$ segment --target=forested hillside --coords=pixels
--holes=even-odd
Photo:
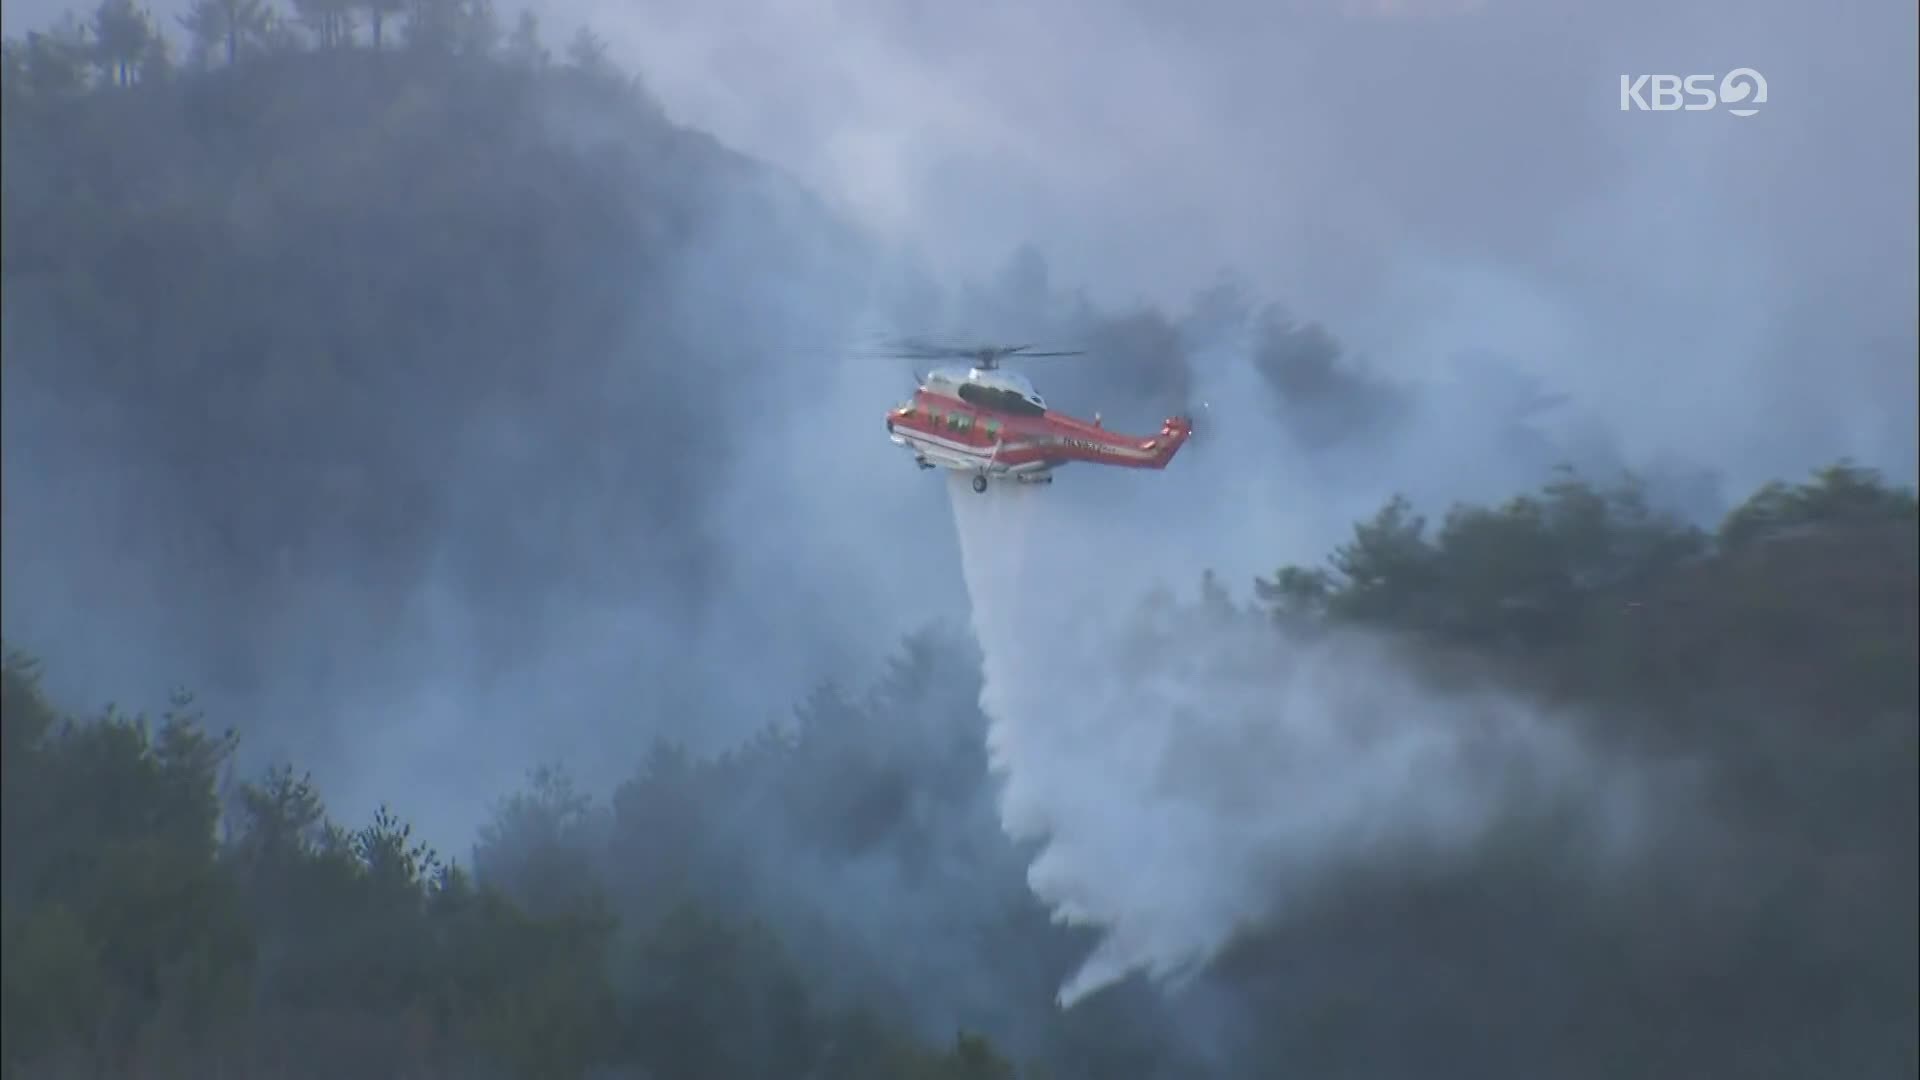
[[[500,806],[465,867],[425,849],[386,807],[342,825],[292,766],[229,788],[218,779],[230,744],[180,702],[153,724],[121,716],[62,723],[35,689],[33,665],[16,656],[6,670],[5,748],[6,1052],[18,1075],[78,1075],[88,1061],[182,1077],[218,1068],[285,1077],[410,1068],[436,1075],[584,1075],[601,1066],[660,1076],[997,1076],[1011,1068],[972,1035],[944,1054],[908,1033],[959,1023],[1019,1046],[1033,1076],[1397,1075],[1445,1061],[1448,1075],[1895,1076],[1914,1060],[1916,877],[1914,499],[1845,469],[1755,495],[1716,537],[1652,521],[1573,482],[1500,508],[1462,508],[1434,538],[1392,506],[1333,557],[1338,571],[1286,569],[1245,609],[1216,592],[1142,609],[1143,636],[1235,626],[1278,654],[1310,635],[1365,625],[1489,660],[1513,677],[1605,708],[1599,734],[1709,771],[1703,820],[1676,823],[1650,866],[1602,886],[1584,878],[1551,819],[1517,823],[1464,864],[1373,866],[1233,947],[1209,975],[1166,998],[1132,981],[1062,1014],[1048,1000],[1086,942],[1049,922],[1025,892],[1020,859],[985,809],[990,782],[964,642],[910,640],[889,677],[859,696],[823,691],[800,721],[712,760],[660,744],[606,804],[545,769]],[[905,877],[862,893],[866,874]]]
[[[268,588],[272,566],[233,566],[234,559],[301,561],[312,548],[339,552],[371,587],[417,575],[443,519],[467,510],[442,482],[450,458],[486,472],[487,493],[515,492],[514,519],[570,531],[586,496],[649,521],[700,520],[703,492],[691,470],[651,467],[643,454],[608,455],[613,436],[631,433],[717,470],[727,449],[689,401],[701,385],[744,386],[737,368],[756,354],[752,321],[689,327],[683,313],[688,264],[711,258],[730,232],[755,237],[757,274],[798,275],[773,176],[698,134],[671,126],[585,43],[551,71],[529,38],[509,59],[487,61],[419,46],[405,56],[345,47],[294,51],[292,24],[261,6],[205,4],[195,15],[256,60],[178,77],[156,56],[137,61],[138,85],[76,92],[73,81],[91,76],[104,30],[77,42],[41,35],[8,46],[5,230],[10,378],[48,397],[145,401],[151,408],[113,410],[98,434],[153,471],[147,486],[195,500],[174,517],[154,508],[181,570],[217,566],[219,577]],[[560,573],[536,539],[509,528],[486,530],[491,545],[463,549],[456,576],[484,574],[496,591],[538,592]],[[696,527],[656,532],[620,566],[634,576],[665,570],[687,606],[711,581]],[[647,373],[642,388],[618,381],[633,370]],[[238,506],[220,494],[238,489],[253,496]],[[697,356],[700,371],[673,364]]]
[[[830,349],[873,308],[910,321],[940,306],[784,178],[667,119],[588,32],[551,58],[532,19],[501,28],[483,0],[368,5],[201,0],[173,43],[124,0],[5,46],[4,257],[9,640],[58,644],[5,666],[0,913],[7,1076],[462,1076],[712,1078],[1768,1077],[1912,1075],[1920,1050],[1916,498],[1846,462],[1760,490],[1711,530],[1662,513],[1642,489],[1569,474],[1525,496],[1428,519],[1394,500],[1320,564],[1237,583],[1182,565],[1189,595],[1141,594],[1123,635],[1129,680],[1208,679],[1283,712],[1290,659],[1361,638],[1440,693],[1497,686],[1661,788],[1628,855],[1601,853],[1542,796],[1457,855],[1354,837],[1338,873],[1270,882],[1277,901],[1192,980],[1166,987],[1135,975],[1061,1010],[1055,995],[1098,936],[1057,922],[1029,888],[1032,852],[1002,831],[978,642],[954,622],[917,618],[878,677],[826,680],[790,710],[764,707],[775,659],[805,653],[785,675],[831,665],[840,631],[907,593],[957,595],[922,541],[948,529],[938,502],[910,502],[888,543],[837,554],[876,501],[844,503],[802,463],[770,484],[733,422],[752,417],[814,440],[876,426],[771,357]],[[458,707],[345,760],[381,762],[384,802],[323,801],[307,761],[361,738],[351,689],[396,684],[426,658],[420,609],[458,597],[460,703],[510,699],[516,735],[483,734]],[[1292,453],[1392,428],[1411,407],[1399,389],[1351,370],[1322,328],[1270,317],[1252,359]],[[1060,320],[1114,363],[1100,375],[1145,416],[1189,404],[1191,320],[1079,304]],[[182,696],[151,720],[92,715],[93,685],[135,669],[160,687],[196,677],[247,713],[209,712]],[[472,849],[432,852],[408,824],[449,790],[499,790]],[[514,679],[529,649],[581,682],[602,676],[609,637],[652,664],[609,699]],[[1052,290],[1035,255],[972,310],[1005,319]],[[527,782],[493,786],[477,745],[492,739]],[[574,625],[610,597],[655,621]],[[617,776],[610,793],[547,761],[565,757]],[[663,733],[643,752],[620,741],[631,730]],[[42,573],[67,556],[88,573]]]
[[[801,486],[768,481],[767,447],[735,438],[734,422],[771,414],[839,335],[864,280],[845,263],[858,241],[783,177],[665,119],[589,34],[550,58],[530,20],[500,41],[481,33],[486,12],[464,5],[435,10],[465,29],[455,41],[418,29],[427,13],[210,4],[197,9],[188,46],[143,53],[126,74],[98,59],[125,5],[7,45],[4,240],[9,503],[39,510],[9,523],[9,559],[42,552],[70,567],[59,596],[41,575],[14,574],[8,610],[37,608],[36,637],[88,650],[102,633],[45,611],[112,610],[114,630],[156,642],[138,665],[122,650],[109,661],[122,687],[190,680],[207,700],[255,711],[254,739],[327,768],[377,757],[391,703],[435,691],[447,725],[507,747],[536,741],[574,755],[602,737],[578,712],[550,716],[535,734],[522,719],[561,677],[597,687],[595,701],[645,693],[681,719],[678,735],[724,743],[742,732],[727,714],[781,708],[800,674],[831,665],[846,642],[826,632],[764,656],[764,688],[723,676],[727,655],[755,633],[782,634],[818,606],[791,595],[791,566],[744,540],[741,522],[818,515]],[[461,765],[502,784],[522,770],[503,756],[472,754]],[[790,561],[832,541],[785,537]],[[621,640],[639,659],[602,655]],[[378,50],[367,20],[385,13]],[[644,597],[646,626],[628,613]]]

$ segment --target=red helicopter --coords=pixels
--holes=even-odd
[[[1168,417],[1157,436],[1132,437],[1105,429],[1097,413],[1091,422],[1051,410],[1025,377],[1000,369],[1001,359],[1083,355],[1077,351],[1031,352],[1032,345],[947,347],[911,342],[886,355],[919,360],[956,359],[970,361],[971,367],[934,369],[923,377],[912,399],[888,412],[886,426],[893,442],[912,451],[921,469],[944,468],[972,473],[973,491],[986,492],[990,478],[1009,478],[1022,484],[1051,484],[1053,469],[1073,461],[1146,469],[1164,469],[1192,433],[1188,417]]]

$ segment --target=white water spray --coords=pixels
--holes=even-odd
[[[1199,619],[1173,610],[1154,616],[1139,603],[1150,580],[1142,567],[1164,561],[1150,526],[1093,519],[1059,491],[1002,484],[977,495],[956,475],[951,497],[977,636],[982,646],[990,763],[1002,781],[1000,820],[1009,836],[1042,844],[1028,872],[1029,885],[1060,921],[1098,927],[1103,941],[1058,994],[1064,1007],[1135,972],[1174,982],[1199,970],[1242,929],[1274,920],[1288,903],[1344,867],[1416,848],[1444,854],[1472,844],[1527,792],[1600,795],[1614,812],[1635,804],[1561,726],[1503,694],[1441,695],[1419,684],[1380,644],[1354,639],[1289,645],[1257,616]],[[1628,820],[1616,812],[1598,819],[1614,827]]]

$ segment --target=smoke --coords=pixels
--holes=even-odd
[[[1600,812],[1590,823],[1609,846],[1631,836],[1624,778],[1603,772],[1566,724],[1493,690],[1443,692],[1427,686],[1385,643],[1352,637],[1286,643],[1254,613],[1195,618],[1172,609],[1129,612],[1129,576],[1107,559],[1084,557],[1111,528],[1039,490],[1001,487],[977,496],[956,476],[951,500],[984,661],[983,709],[990,719],[989,759],[1002,780],[1001,821],[1011,838],[1042,844],[1028,872],[1029,885],[1062,922],[1095,925],[1105,933],[1097,949],[1059,991],[1066,1006],[1138,970],[1173,981],[1194,973],[1240,932],[1284,914],[1288,903],[1356,859],[1464,851],[1520,804],[1551,792]]]
[[[88,314],[73,315],[47,275],[10,277],[6,306],[4,621],[9,642],[48,660],[51,691],[74,708],[150,702],[176,684],[194,691],[212,722],[241,729],[243,774],[282,760],[310,769],[343,818],[387,802],[444,850],[461,851],[495,797],[536,761],[562,761],[601,793],[628,776],[654,736],[713,753],[784,717],[813,684],[857,672],[962,597],[955,576],[925,573],[950,541],[937,495],[872,447],[887,371],[834,365],[850,326],[901,284],[870,258],[865,241],[788,180],[639,104],[583,100],[563,81],[436,93],[396,62],[382,79],[328,78],[319,67],[292,65],[273,78],[279,119],[245,142],[247,154],[283,165],[261,175],[179,151],[226,116],[169,108],[168,90],[142,90],[144,180],[182,192],[166,219],[215,224],[222,242],[166,247],[164,267],[85,289]],[[10,181],[58,171],[67,130],[19,125],[9,111],[9,208],[77,252],[66,280],[109,280],[73,237],[119,229],[123,207],[73,212],[44,186]],[[178,304],[161,285],[172,276],[220,281],[220,305]],[[340,118],[382,110],[402,83],[412,104],[384,128]],[[489,258],[467,257],[491,221],[521,229]],[[908,505],[921,500],[875,544],[871,507]],[[302,255],[257,273],[249,252]],[[274,214],[235,215],[265,190]]]
[[[537,118],[553,144],[615,165],[605,186],[547,167],[530,184],[555,235],[606,238],[504,290],[481,271],[538,261],[516,254],[408,276],[498,298],[500,352],[549,358],[509,379],[351,388],[355,417],[376,431],[428,432],[365,464],[420,480],[419,535],[380,560],[388,523],[314,518],[272,585],[240,599],[183,587],[147,506],[205,490],[209,506],[247,493],[226,474],[148,475],[140,443],[7,372],[7,626],[31,628],[64,675],[144,698],[175,679],[230,693],[212,715],[248,725],[250,750],[311,765],[348,814],[389,798],[435,837],[461,837],[531,760],[560,758],[610,788],[655,734],[718,750],[776,717],[815,680],[857,670],[960,597],[938,492],[881,440],[877,412],[911,385],[879,367],[832,362],[856,322],[962,326],[1089,349],[1089,358],[1034,373],[1052,402],[1150,430],[1167,407],[1193,410],[1199,434],[1165,475],[1069,469],[1052,489],[953,493],[960,559],[987,670],[982,694],[1006,832],[1042,844],[1029,880],[1056,913],[1107,935],[1061,996],[1071,1002],[1131,970],[1178,978],[1351,863],[1462,851],[1549,788],[1600,815],[1639,808],[1630,774],[1597,761],[1560,720],[1502,693],[1440,691],[1377,640],[1282,644],[1257,622],[1144,615],[1133,606],[1161,574],[1244,582],[1287,561],[1313,561],[1397,490],[1425,507],[1510,496],[1565,459],[1597,472],[1670,452],[1743,470],[1739,486],[1805,467],[1837,447],[1908,470],[1912,454],[1911,271],[1910,138],[1865,138],[1882,113],[1812,107],[1897,81],[1912,63],[1856,64],[1859,27],[1821,48],[1848,61],[1737,137],[1614,114],[1607,99],[1617,69],[1669,63],[1618,26],[1579,64],[1544,59],[1527,15],[1411,33],[1388,27],[1194,25],[1197,37],[1059,8],[1043,13],[1062,34],[1009,32],[1012,10],[808,17],[674,4],[684,12],[592,12],[642,64],[674,114],[805,177],[811,197],[693,135],[552,103]],[[1192,328],[1158,316],[1030,318],[1061,287],[1168,300],[1221,262],[1234,262],[1398,381],[1358,377],[1325,335],[1230,315],[1207,349],[1175,357]],[[951,924],[915,911],[979,865],[958,842],[935,886],[906,888],[886,857],[783,861],[778,838],[741,832],[785,884],[906,956]],[[1572,390],[1583,408],[1521,423],[1485,370],[1434,371],[1464,347],[1494,348]],[[1021,256],[1000,304],[945,312],[955,275],[1030,237],[1063,262],[1054,284],[1036,253]],[[812,197],[845,200],[880,237],[844,237]],[[33,294],[17,289],[7,311],[10,362],[27,336]],[[381,207],[412,185],[381,164],[358,200]],[[385,115],[330,88],[311,105],[333,116]],[[330,245],[253,231],[243,246],[325,253]],[[1389,74],[1377,92],[1325,93],[1359,69]],[[329,426],[344,410],[316,404],[265,415]],[[1707,519],[1721,507],[1691,481],[1672,501]],[[212,207],[243,201],[214,174],[197,189]],[[921,985],[955,980],[949,954],[913,973]],[[576,292],[575,325],[535,333]],[[1837,174],[1859,178],[1858,198],[1825,196]],[[1887,335],[1868,361],[1851,359],[1868,330]],[[704,46],[751,37],[770,57]],[[220,578],[228,562],[212,552],[185,561]],[[1546,95],[1481,110],[1517,85]],[[892,262],[867,258],[881,245],[925,249]]]
[[[1430,505],[1463,490],[1455,463],[1506,461],[1495,482],[1536,480],[1566,448],[1536,432],[1518,445],[1483,407],[1470,422],[1446,409],[1443,387],[1396,387],[1412,406],[1384,427],[1352,426],[1308,450],[1272,421],[1260,371],[1263,354],[1243,333],[1195,356],[1202,422],[1195,440],[1164,474],[1067,467],[1048,488],[1001,484],[980,495],[955,475],[949,495],[984,673],[981,696],[1003,830],[1037,846],[1027,883],[1060,922],[1097,927],[1101,943],[1058,992],[1065,1006],[1137,972],[1179,985],[1246,931],[1274,923],[1345,871],[1389,861],[1462,857],[1504,824],[1551,814],[1574,825],[1569,840],[1599,868],[1631,853],[1651,805],[1643,773],[1583,742],[1578,723],[1394,644],[1350,633],[1309,639],[1280,634],[1263,611],[1242,610],[1209,578],[1198,605],[1176,601],[1168,575],[1229,566],[1231,581],[1266,572],[1290,556],[1309,562],[1394,490],[1412,490]]]

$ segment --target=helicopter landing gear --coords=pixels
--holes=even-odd
[[[984,493],[988,487],[988,482],[987,477],[983,474],[978,474],[972,480],[972,489],[977,493]]]

